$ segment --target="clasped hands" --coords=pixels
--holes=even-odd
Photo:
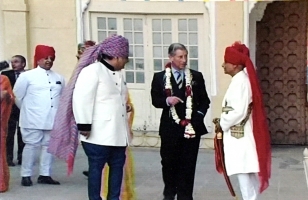
[[[169,106],[173,106],[179,103],[180,101],[180,103],[184,103],[185,102],[181,99],[175,96],[170,96],[172,97],[167,97],[167,102]]]

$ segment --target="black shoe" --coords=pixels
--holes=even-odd
[[[8,166],[12,167],[15,166],[14,162],[12,161],[7,161],[8,165]]]
[[[84,174],[87,178],[89,173],[88,171],[87,171],[83,171],[83,176]]]
[[[163,200],[174,200],[175,198],[176,197],[168,196],[164,196]]]
[[[54,180],[49,176],[44,176],[40,175],[38,178],[38,183],[43,184],[44,184],[59,185],[61,184],[59,182]]]
[[[22,177],[21,184],[23,186],[32,186],[33,184],[31,180],[31,177]]]
[[[18,160],[18,165],[21,165],[22,163],[22,161],[20,160]]]

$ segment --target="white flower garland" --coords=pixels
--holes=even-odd
[[[186,93],[187,98],[186,101],[186,111],[185,120],[181,120],[176,112],[175,106],[171,106],[170,109],[172,117],[176,123],[184,126],[185,124],[185,130],[184,137],[188,139],[190,138],[194,138],[195,136],[195,132],[192,125],[191,125],[192,105],[193,105],[192,100],[192,91],[191,84],[192,76],[189,69],[185,67],[185,71]],[[168,92],[167,93],[168,96],[172,96],[171,73],[171,67],[167,66],[165,70],[166,79],[165,88]]]

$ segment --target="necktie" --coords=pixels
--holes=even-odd
[[[16,79],[19,77],[20,73],[21,72],[17,72],[15,73],[16,75]]]
[[[183,84],[181,73],[180,71],[176,71],[175,73],[176,79],[176,80],[179,90],[182,86],[182,82]]]

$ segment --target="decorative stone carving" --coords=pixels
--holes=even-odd
[[[308,150],[306,147],[305,150],[303,152],[304,160],[303,161],[305,173],[306,180],[307,186],[308,188]]]
[[[81,10],[82,14],[86,11],[88,7],[91,2],[91,0],[81,0]]]
[[[267,6],[267,4],[271,3],[276,0],[269,0],[267,1],[253,1],[249,2],[249,10],[251,14],[255,14],[257,22],[258,21],[259,21],[263,18],[264,12]]]

